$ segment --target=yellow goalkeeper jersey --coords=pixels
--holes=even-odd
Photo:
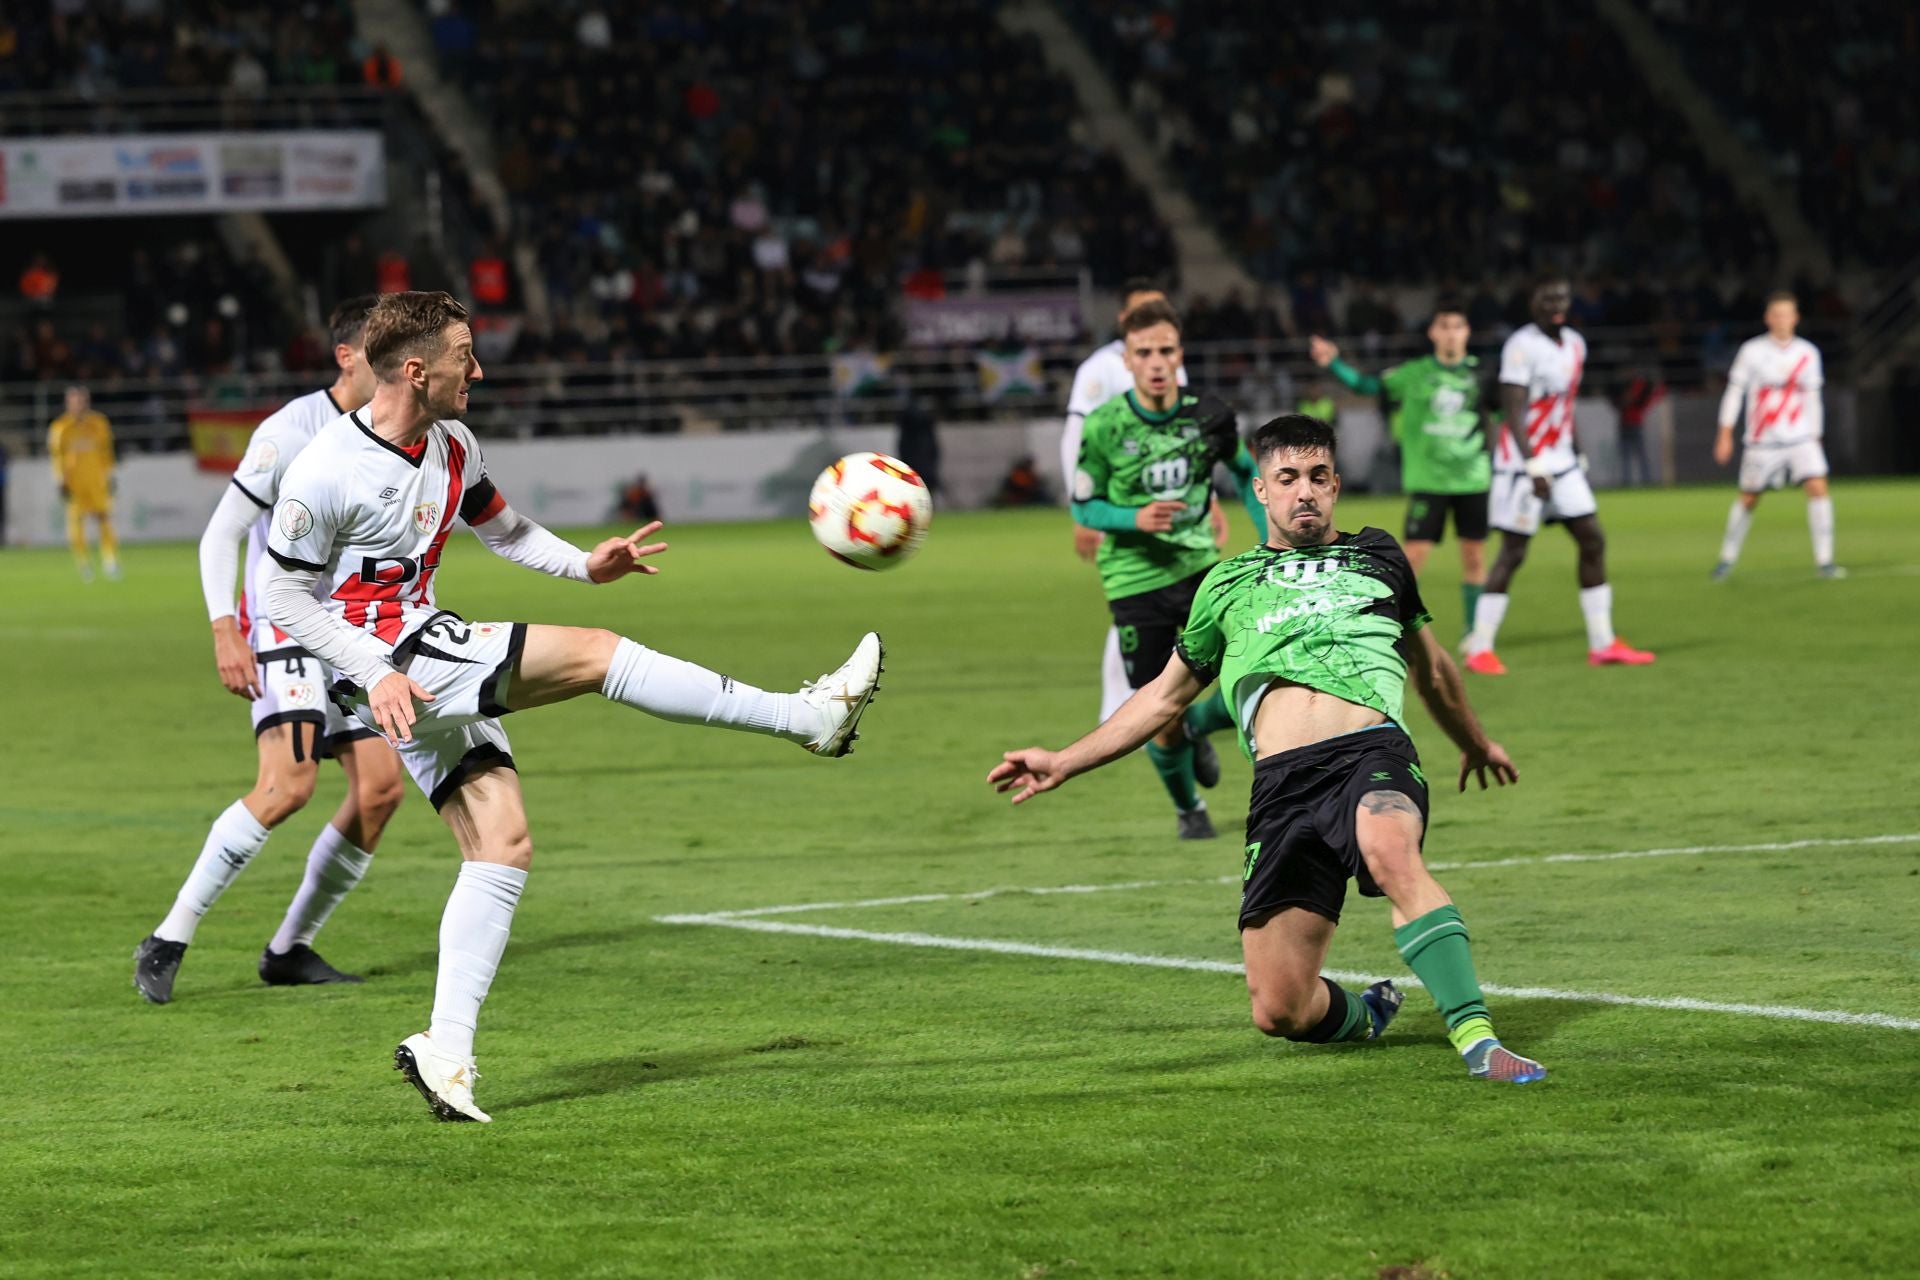
[[[69,500],[84,510],[103,511],[109,507],[109,477],[114,464],[114,442],[109,420],[98,411],[90,410],[80,415],[63,414],[53,420],[49,430],[48,447],[56,482],[68,490]]]

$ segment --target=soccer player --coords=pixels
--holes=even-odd
[[[1823,448],[1823,363],[1818,347],[1795,334],[1800,318],[1795,294],[1783,291],[1770,294],[1764,315],[1768,333],[1748,340],[1738,350],[1720,406],[1713,459],[1722,466],[1732,461],[1735,417],[1745,408],[1744,450],[1738,480],[1739,494],[1731,508],[1713,580],[1723,580],[1732,572],[1764,490],[1790,483],[1802,485],[1807,499],[1807,517],[1818,576],[1829,579],[1844,578],[1846,570],[1834,563],[1834,513],[1827,480],[1829,467]]]
[[[1239,446],[1234,410],[1216,398],[1181,389],[1176,377],[1182,361],[1180,319],[1171,305],[1162,300],[1135,305],[1122,319],[1125,364],[1133,381],[1131,388],[1092,411],[1085,423],[1072,491],[1072,514],[1077,525],[1103,534],[1096,560],[1120,643],[1128,683],[1136,689],[1150,681],[1165,664],[1202,578],[1220,556],[1211,522],[1213,466],[1233,457]],[[1183,717],[1161,726],[1146,749],[1174,804],[1180,839],[1207,839],[1216,834],[1196,787],[1201,767],[1218,781],[1218,757]],[[1204,717],[1223,726],[1232,722],[1218,693]],[[1213,756],[1204,766],[1196,757]]]
[[[1491,465],[1479,360],[1467,352],[1470,329],[1464,303],[1444,296],[1438,301],[1427,332],[1434,353],[1388,369],[1377,377],[1363,374],[1341,358],[1338,346],[1316,335],[1309,340],[1312,359],[1350,389],[1365,395],[1384,396],[1392,405],[1390,430],[1402,450],[1402,485],[1409,497],[1403,537],[1403,549],[1417,577],[1436,544],[1443,539],[1449,513],[1461,546],[1463,618],[1471,629],[1486,576],[1484,552],[1488,532]]]
[[[1389,898],[1397,948],[1438,1004],[1453,1044],[1474,1077],[1517,1084],[1542,1079],[1545,1068],[1506,1049],[1497,1038],[1475,973],[1462,916],[1421,860],[1429,792],[1411,740],[1399,724],[1408,674],[1434,717],[1462,751],[1458,785],[1517,782],[1517,771],[1504,749],[1485,734],[1468,703],[1458,671],[1432,633],[1411,567],[1393,538],[1381,529],[1337,533],[1334,518],[1340,487],[1332,428],[1305,415],[1286,415],[1261,426],[1249,439],[1268,522],[1266,544],[1223,562],[1206,575],[1172,659],[1107,722],[1061,751],[1032,747],[1005,753],[988,780],[1017,804],[1113,760],[1145,741],[1217,677],[1225,684],[1246,751],[1255,761],[1239,921],[1253,1021],[1265,1034],[1312,1043],[1371,1040],[1383,1034],[1404,997],[1390,980],[1353,993],[1319,974],[1353,878],[1364,896]]]
[[[117,539],[112,520],[112,473],[115,463],[114,439],[108,418],[90,406],[90,392],[77,384],[65,389],[65,411],[49,424],[48,448],[55,482],[67,509],[67,529],[78,572],[83,581],[92,582],[93,571],[85,527],[88,516],[96,521],[103,574],[112,581],[120,577]]]
[[[1093,411],[1130,388],[1134,383],[1125,363],[1123,339],[1118,337],[1097,349],[1078,366],[1072,384],[1060,448],[1064,489],[1071,495],[1073,478],[1077,469],[1084,421]],[[1131,694],[1122,657],[1118,628],[1110,628],[1105,639],[1101,667],[1102,685],[1101,720],[1106,719]],[[1130,309],[1148,301],[1168,302],[1164,289],[1149,277],[1135,277],[1124,282],[1116,325],[1117,329]],[[1075,553],[1083,560],[1093,561],[1104,534],[1075,523],[1074,530]],[[1180,385],[1187,384],[1184,367],[1177,374]]]
[[[304,877],[276,933],[261,954],[257,972],[271,986],[361,982],[362,978],[334,969],[310,945],[334,909],[364,875],[382,832],[401,799],[404,784],[398,758],[378,734],[347,718],[326,696],[331,673],[268,620],[260,605],[271,509],[290,463],[324,426],[369,401],[374,383],[361,346],[366,316],[378,298],[370,294],[340,303],[329,317],[338,375],[330,387],[296,398],[261,422],[200,542],[201,583],[210,618],[217,672],[228,691],[249,701],[259,763],[254,788],[220,813],[166,917],[135,950],[134,986],[149,1002],[169,1003],[180,965],[203,916],[263,848],[274,829],[303,808],[314,792],[322,755],[338,758],[349,782],[348,795],[309,851]],[[247,543],[244,585],[236,610],[233,592],[241,542]]]
[[[1508,606],[1510,585],[1543,521],[1562,521],[1578,546],[1579,601],[1586,624],[1590,665],[1646,665],[1656,660],[1653,653],[1633,648],[1617,637],[1612,624],[1612,591],[1606,575],[1604,535],[1597,518],[1597,504],[1575,447],[1575,409],[1586,353],[1585,338],[1565,324],[1572,291],[1564,276],[1547,276],[1537,281],[1529,300],[1533,321],[1510,335],[1503,348],[1499,373],[1504,417],[1496,448],[1490,524],[1502,532],[1502,545],[1476,606],[1474,624],[1465,644],[1467,670],[1484,675],[1506,674],[1494,648]]]
[[[431,1024],[395,1049],[395,1062],[441,1120],[488,1121],[474,1100],[474,1027],[502,956],[533,853],[513,756],[500,720],[505,714],[594,693],[664,719],[732,728],[785,739],[825,757],[846,755],[881,674],[881,639],[869,632],[843,666],[794,693],[770,693],[658,652],[606,630],[512,622],[469,622],[435,604],[435,580],[444,544],[458,517],[496,554],[537,571],[581,582],[606,583],[658,569],[647,562],[667,545],[644,542],[658,522],[583,552],[512,509],[489,475],[478,442],[459,418],[481,373],[464,307],[444,292],[400,292],[383,296],[367,320],[364,351],[378,381],[369,404],[325,426],[287,470],[274,511],[263,588],[267,616],[297,644],[338,673],[331,695],[398,746],[403,763],[453,833],[464,860],[441,921],[439,970]]]

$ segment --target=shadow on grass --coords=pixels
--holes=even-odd
[[[636,922],[629,927],[576,932],[532,938],[523,942],[516,940],[509,943],[503,966],[518,958],[553,951],[617,944],[629,944],[649,928],[658,928],[648,923]],[[438,948],[368,966],[365,971],[368,978],[399,976],[428,971],[438,971],[439,953]]]
[[[495,1111],[507,1111],[626,1092],[665,1081],[702,1075],[747,1056],[752,1050],[746,1047],[694,1051],[639,1054],[624,1057],[568,1064],[546,1074],[539,1092],[495,1107]]]

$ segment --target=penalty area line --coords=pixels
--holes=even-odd
[[[883,932],[742,917],[733,913],[664,915],[655,917],[656,923],[727,928],[756,932],[795,935],[915,947],[1238,975],[1245,974],[1242,964],[1224,961],[909,932]],[[1712,1001],[1683,997],[1647,997],[1618,993],[1482,983],[1486,994],[1519,999],[1549,1000],[1705,1013],[1731,1014],[1779,1020],[1920,1031],[1920,1019],[1783,1005]],[[1375,975],[1325,969],[1326,976],[1341,983],[1364,984],[1375,980]],[[1395,983],[1412,988],[1424,985],[1411,976],[1395,976]]]

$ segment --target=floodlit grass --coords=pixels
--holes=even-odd
[[[214,679],[190,546],[131,548],[124,583],[78,584],[63,552],[0,552],[3,744],[0,748],[0,1022],[11,1068],[0,1082],[0,1276],[1375,1276],[1394,1266],[1459,1277],[1896,1276],[1920,1266],[1920,1031],[1545,999],[1494,999],[1502,1036],[1554,1069],[1545,1086],[1505,1090],[1468,1081],[1421,991],[1385,1043],[1329,1049],[1266,1041],[1251,1029],[1234,975],[658,922],[657,917],[886,896],[1155,880],[1159,887],[1073,895],[1006,894],[768,916],[792,924],[1230,962],[1248,765],[1229,752],[1213,845],[1182,844],[1147,764],[1131,759],[1012,811],[982,781],[1002,748],[1062,742],[1089,724],[1104,614],[1090,570],[1071,558],[1063,516],[941,514],[923,557],[891,575],[858,575],[819,554],[800,525],[676,528],[663,576],[597,590],[535,578],[457,539],[439,579],[444,603],[470,617],[601,624],[752,682],[787,688],[836,664],[862,629],[886,634],[889,673],[852,760],[822,763],[781,744],[659,723],[595,699],[509,719],[539,852],[478,1040],[488,1127],[437,1125],[388,1062],[431,1005],[437,922],[456,867],[450,836],[411,794],[367,878],[318,940],[330,960],[371,975],[364,988],[265,989],[252,972],[341,784],[336,769],[204,922],[168,1008],[147,1007],[129,987],[131,947],[162,915],[214,816],[252,781],[245,711]],[[1500,794],[1436,792],[1429,858],[1462,865],[1542,855],[1920,833],[1912,719],[1920,703],[1920,488],[1843,482],[1836,496],[1846,582],[1813,579],[1799,495],[1770,497],[1733,581],[1709,585],[1726,490],[1604,496],[1621,633],[1662,656],[1650,670],[1587,668],[1568,539],[1550,530],[1521,577],[1500,651],[1514,674],[1469,688],[1524,780]],[[1920,1017],[1920,839],[1612,861],[1460,867],[1441,876],[1463,907],[1488,984]],[[1333,965],[1396,975],[1384,904],[1351,898]],[[1434,560],[1425,592],[1448,639],[1461,629],[1452,545]],[[1454,756],[1422,711],[1408,713],[1433,778],[1448,776]],[[1350,500],[1339,523],[1398,525],[1397,502]]]

